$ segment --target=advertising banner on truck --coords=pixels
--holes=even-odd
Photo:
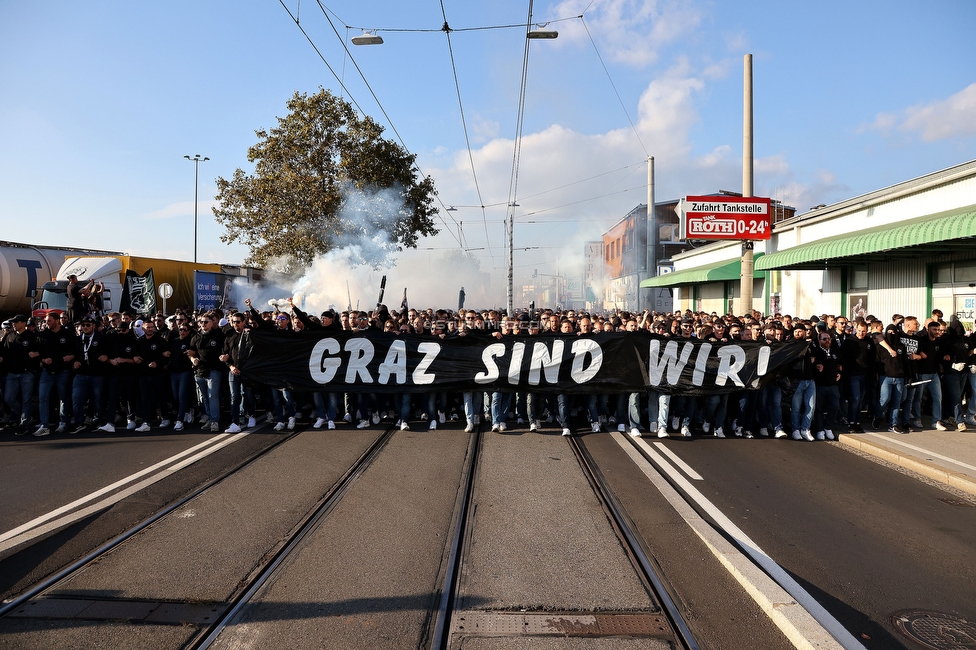
[[[244,308],[243,301],[239,305],[234,289],[234,281],[242,278],[238,275],[196,271],[194,277],[195,294],[194,299],[194,308],[200,311],[204,311],[219,308],[225,311],[231,308],[235,308],[239,310]]]

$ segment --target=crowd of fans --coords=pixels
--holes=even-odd
[[[826,314],[805,319],[754,312],[741,316],[689,311],[595,314],[566,310],[522,310],[512,316],[495,310],[389,310],[306,313],[292,303],[260,313],[247,299],[245,311],[179,311],[168,318],[160,314],[142,319],[133,313],[50,313],[42,320],[20,315],[4,322],[0,348],[0,384],[4,399],[3,428],[17,435],[75,434],[91,429],[113,434],[118,426],[139,432],[192,427],[234,433],[257,426],[262,412],[275,431],[292,430],[305,412],[312,427],[334,429],[338,421],[362,428],[387,420],[406,430],[412,425],[435,429],[439,423],[464,418],[470,432],[484,419],[498,433],[519,425],[536,432],[555,419],[565,436],[573,434],[572,418],[584,418],[593,433],[612,426],[633,436],[650,435],[772,437],[811,441],[835,438],[835,431],[864,432],[864,426],[900,433],[923,429],[923,409],[934,429],[964,430],[976,420],[976,341],[954,317],[946,324],[939,309],[924,321],[895,314],[889,323],[870,316],[854,320]],[[565,336],[589,336],[595,333],[647,331],[659,336],[715,342],[752,341],[775,346],[790,340],[808,341],[806,351],[785,374],[759,389],[697,396],[668,395],[651,390],[630,394],[577,396],[515,392],[343,393],[317,392],[296,394],[286,388],[252,384],[238,369],[241,337],[248,328],[295,332],[322,330],[376,331],[396,335],[504,337],[559,333]]]

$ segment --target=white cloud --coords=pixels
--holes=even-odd
[[[654,64],[658,59],[660,49],[696,28],[702,20],[701,12],[687,3],[663,0],[565,0],[553,6],[551,13],[553,17],[579,16],[585,9],[583,16],[586,27],[578,21],[561,22],[557,25],[562,42],[588,42],[591,36],[602,54],[611,60],[638,67]]]
[[[923,141],[928,142],[976,135],[976,82],[946,99],[908,108],[899,115],[888,113],[879,113],[874,121],[868,128],[880,131],[886,135],[893,130],[908,133],[918,133]]]

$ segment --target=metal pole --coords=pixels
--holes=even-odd
[[[209,161],[208,157],[202,157],[198,154],[191,158],[188,154],[183,157],[195,163],[195,180],[194,203],[194,249],[193,262],[197,264],[198,258],[198,177],[199,163],[202,161]]]
[[[646,276],[649,278],[657,276],[657,250],[659,236],[654,206],[655,199],[654,176],[654,157],[648,157],[647,162],[648,167],[647,212],[646,218],[647,232]],[[647,308],[652,310],[656,309],[656,296],[659,290],[655,287],[650,287]]]
[[[752,55],[747,53],[744,57],[744,87],[743,104],[744,108],[743,125],[743,184],[742,193],[743,197],[753,197],[753,94]],[[753,275],[754,265],[753,242],[747,240],[742,242],[742,252],[740,266],[740,304],[738,310],[742,316],[753,309]]]

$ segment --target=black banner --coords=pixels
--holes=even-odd
[[[645,333],[605,333],[588,336],[508,336],[497,339],[485,333],[442,339],[426,335],[394,335],[385,333],[317,332],[294,333],[257,330],[247,334],[240,367],[245,379],[270,386],[312,391],[345,392],[511,391],[539,393],[628,393],[654,389],[665,394],[700,395],[759,388],[777,377],[807,350],[808,341],[767,344],[751,342],[720,344],[688,339],[669,339]]]
[[[130,311],[140,315],[151,315],[157,311],[155,285],[152,267],[142,275],[131,269],[126,271],[122,296],[119,310],[123,312]]]

